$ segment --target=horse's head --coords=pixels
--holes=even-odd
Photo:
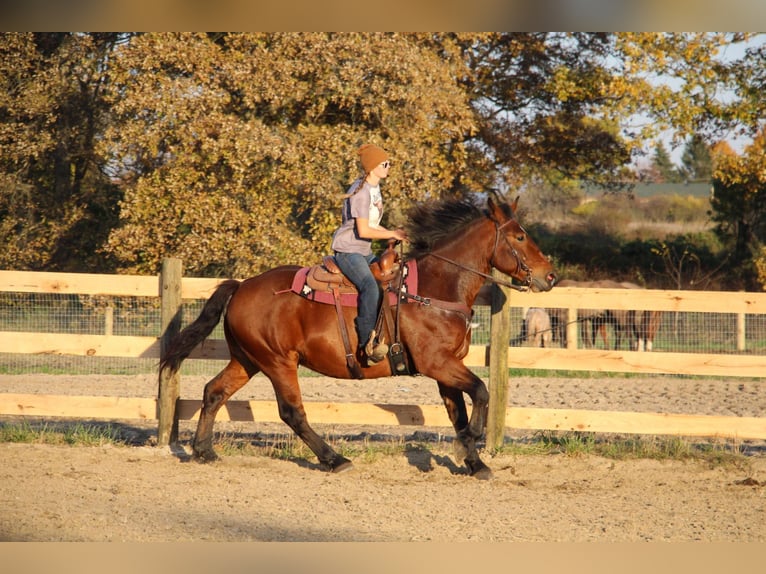
[[[515,215],[518,198],[510,204],[500,199],[496,193],[490,193],[488,197],[488,210],[490,219],[494,222],[496,230],[494,246],[490,261],[493,267],[521,282],[534,291],[549,291],[556,282],[557,277],[550,262],[516,219]]]

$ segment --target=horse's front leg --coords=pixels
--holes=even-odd
[[[453,387],[449,387],[437,381],[440,394],[445,406],[450,420],[458,437],[468,425],[468,416],[465,401],[461,391]],[[463,464],[468,454],[468,450],[462,440],[456,439],[453,444],[454,457],[458,463]]]
[[[489,400],[489,394],[483,381],[466,369],[464,376],[455,385],[442,381],[438,381],[439,391],[456,432],[455,454],[457,461],[465,464],[471,475],[481,479],[487,479],[491,477],[491,470],[484,464],[479,455],[476,443],[485,433]],[[469,420],[463,393],[469,394],[472,401],[472,412]]]

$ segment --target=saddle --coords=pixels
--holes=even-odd
[[[336,263],[334,256],[328,255],[323,258],[322,263],[309,268],[306,277],[306,283],[311,289],[319,291],[333,291],[336,287],[340,293],[357,293],[357,289],[343,273]],[[373,262],[370,266],[373,275],[381,286],[386,286],[396,277],[401,268],[400,257],[390,244],[377,261]]]
[[[411,374],[403,347],[399,340],[398,325],[398,311],[399,301],[397,294],[404,282],[407,268],[402,266],[400,257],[394,248],[396,241],[390,240],[386,249],[370,267],[371,271],[384,293],[375,331],[381,333],[380,324],[385,322],[388,339],[393,342],[389,347],[389,361],[394,375]],[[333,256],[323,257],[322,263],[311,267],[305,270],[305,281],[300,288],[300,294],[321,302],[323,294],[329,294],[336,309],[341,336],[344,346],[347,365],[353,376],[360,379],[364,378],[361,368],[351,345],[347,327],[342,310],[343,306],[356,305],[358,291],[351,281],[342,273]],[[393,293],[397,312],[396,321],[392,317],[391,303],[389,293]],[[296,284],[300,280],[296,275]],[[397,286],[392,286],[395,281]]]

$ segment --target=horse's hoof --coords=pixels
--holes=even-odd
[[[333,462],[330,468],[332,473],[337,474],[349,471],[353,469],[353,463],[349,460],[339,456],[339,459]]]
[[[463,443],[459,440],[455,440],[453,443],[453,454],[455,461],[459,464],[466,459],[468,454],[468,450]]]
[[[471,476],[479,480],[490,480],[493,476],[490,468],[485,466],[485,467],[471,474]]]
[[[197,462],[202,463],[210,463],[218,461],[219,457],[214,451],[210,450],[211,451],[204,451],[200,452],[194,451],[193,457]]]
[[[480,460],[472,464],[467,460],[465,462],[471,476],[477,479],[482,480],[488,480],[492,478],[492,473],[491,469],[487,466]]]

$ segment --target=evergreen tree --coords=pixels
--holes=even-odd
[[[652,161],[652,166],[657,173],[659,178],[658,183],[677,183],[682,181],[681,175],[676,167],[673,163],[671,158],[663,143],[661,142],[655,146]]]
[[[686,181],[695,182],[706,182],[711,180],[712,176],[712,160],[709,147],[700,135],[696,134],[686,142],[681,159],[682,162],[681,173]]]

